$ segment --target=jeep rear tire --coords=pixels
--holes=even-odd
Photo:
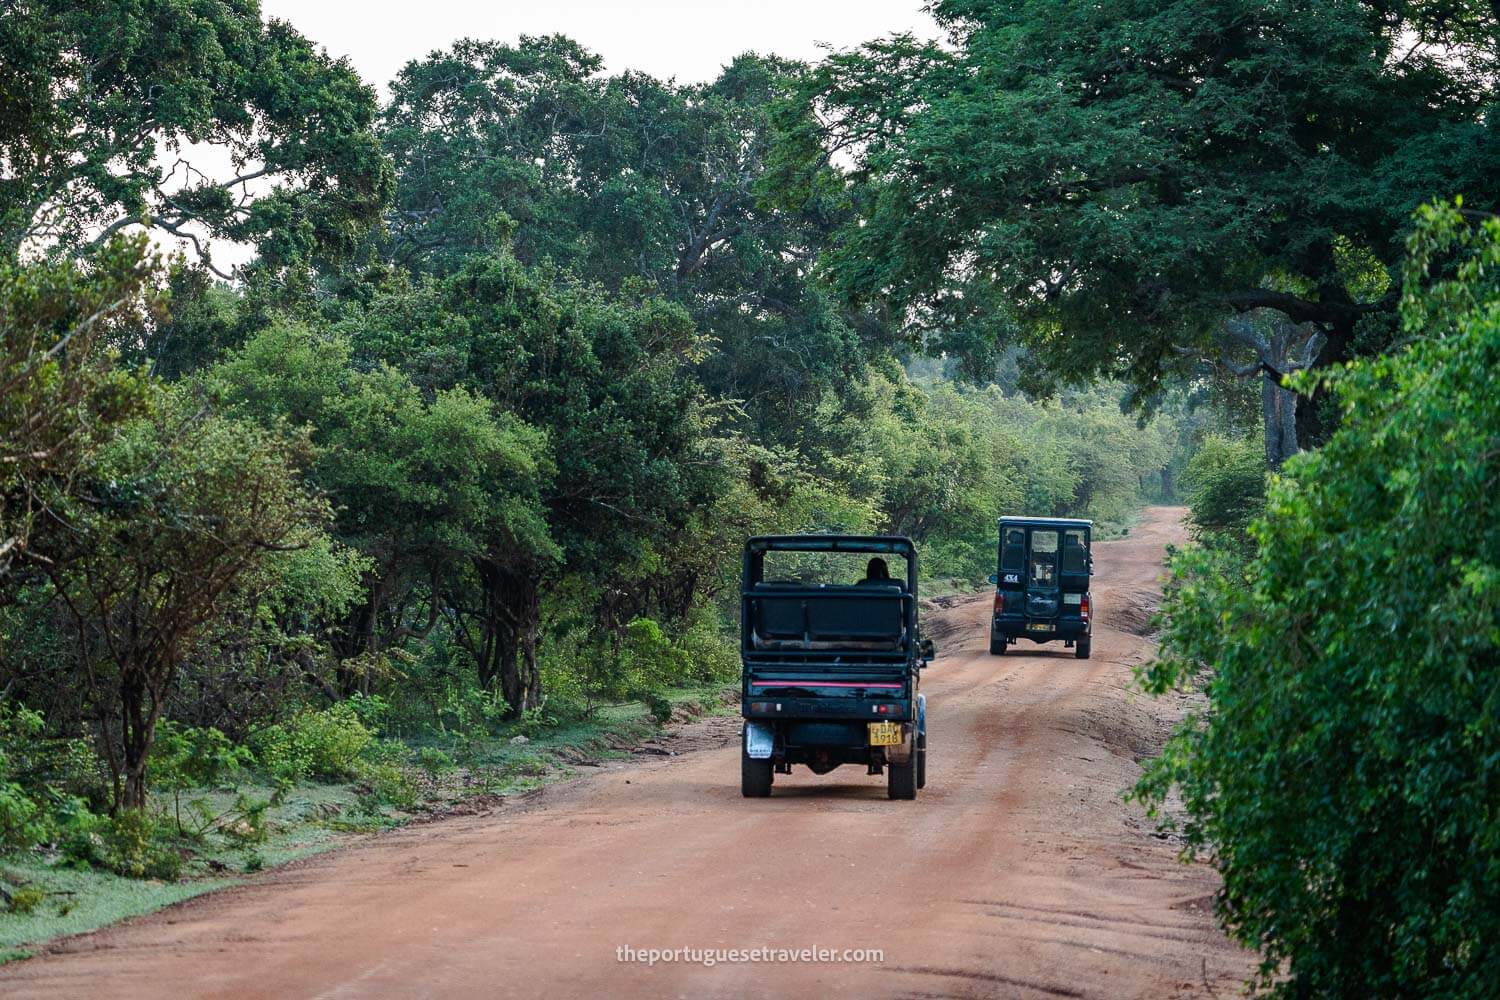
[[[924,788],[926,783],[927,753],[927,738],[924,732],[918,737],[916,755],[916,787],[920,789]]]
[[[916,798],[917,787],[917,776],[916,753],[914,749],[911,759],[902,764],[886,763],[888,782],[888,798],[895,800],[911,800]]]
[[[1083,659],[1089,659],[1091,647],[1089,638],[1086,637],[1079,640],[1076,645],[1075,652],[1076,658]]]
[[[773,762],[770,758],[760,759],[752,758],[742,750],[742,797],[768,797],[771,793],[774,776]]]
[[[993,655],[1004,655],[1008,641],[1002,638],[1000,639],[992,638],[990,642],[989,652]]]

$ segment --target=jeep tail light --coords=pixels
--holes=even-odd
[[[1084,595],[1081,599],[1080,606],[1080,613],[1081,619],[1085,622],[1089,621],[1090,613],[1090,601],[1088,596]]]
[[[994,598],[994,605],[993,610],[995,614],[1000,614],[1004,612],[1005,601],[1003,592],[997,591]]]

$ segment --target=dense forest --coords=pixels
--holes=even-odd
[[[837,530],[911,535],[933,588],[973,589],[992,571],[994,519],[1004,512],[1095,517],[1106,536],[1149,501],[1190,502],[1198,543],[1177,557],[1148,690],[1193,689],[1203,701],[1135,792],[1221,867],[1224,926],[1265,955],[1264,984],[1294,995],[1480,994],[1500,976],[1500,819],[1500,674],[1500,413],[1495,412],[1500,364],[1500,129],[1495,118],[1500,12],[1480,2],[933,3],[942,43],[896,35],[810,64],[746,53],[709,83],[679,83],[612,66],[564,36],[462,41],[409,62],[384,92],[251,0],[23,1],[0,11],[0,850],[59,865],[171,880],[233,855],[256,868],[273,811],[309,781],[351,781],[371,821],[384,821],[457,772],[479,789],[519,777],[511,741],[609,721],[628,704],[665,721],[679,697],[733,677],[740,546],[753,533]],[[0,878],[9,905],[34,908],[41,898]]]
[[[634,700],[670,713],[670,690],[732,676],[739,551],[750,533],[827,530],[907,533],[923,545],[925,572],[953,588],[984,581],[995,517],[1013,510],[1089,515],[1122,527],[1145,497],[1165,496],[1208,418],[1182,389],[1155,416],[1125,413],[1123,383],[1027,395],[1021,345],[946,352],[885,308],[845,298],[818,263],[859,207],[841,172],[810,151],[798,176],[822,191],[793,206],[776,197],[769,164],[808,67],[747,54],[705,86],[606,71],[598,58],[564,37],[462,42],[407,64],[387,100],[285,23],[263,23],[255,5],[161,3],[94,10],[35,3],[7,15],[0,308],[6,337],[1,683],[9,777],[0,831],[13,848],[118,826],[165,807],[154,786],[212,784],[222,769],[253,768],[278,788],[309,777],[385,776],[413,763],[398,745],[379,761],[337,750],[391,736],[481,738],[592,715],[599,706]],[[121,871],[175,866],[176,847],[136,837],[110,864]],[[234,164],[226,177],[195,166],[215,155]],[[237,246],[254,253],[237,269],[219,262]]]

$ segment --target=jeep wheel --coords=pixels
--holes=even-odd
[[[926,783],[927,755],[927,738],[924,732],[918,737],[916,755],[916,787],[920,789],[924,788]]]
[[[772,759],[752,759],[742,751],[742,797],[768,797],[771,793],[774,775]]]
[[[888,779],[888,798],[895,800],[911,800],[916,798],[917,784],[917,772],[916,755],[915,750],[911,759],[902,764],[887,763],[886,767]]]
[[[1006,652],[1007,641],[1004,639],[998,639],[992,638],[990,642],[989,652],[993,655],[1002,655]]]
[[[1075,650],[1075,657],[1081,659],[1089,659],[1091,646],[1089,637],[1078,640]]]

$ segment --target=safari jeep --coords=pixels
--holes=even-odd
[[[1077,659],[1090,657],[1092,614],[1089,586],[1092,569],[1091,542],[1092,520],[1021,517],[1004,517],[999,520],[998,573],[988,578],[996,587],[991,628],[990,653],[1003,655],[1008,645],[1024,638],[1040,644],[1061,639],[1065,647],[1074,647]]]
[[[934,654],[931,641],[921,639],[918,631],[917,556],[911,539],[897,536],[753,536],[744,551],[741,594],[742,710],[743,717],[742,794],[747,797],[768,797],[776,774],[790,774],[793,765],[804,765],[821,776],[844,764],[864,765],[870,775],[886,774],[889,799],[914,799],[926,778],[925,700],[919,692],[920,670]]]

